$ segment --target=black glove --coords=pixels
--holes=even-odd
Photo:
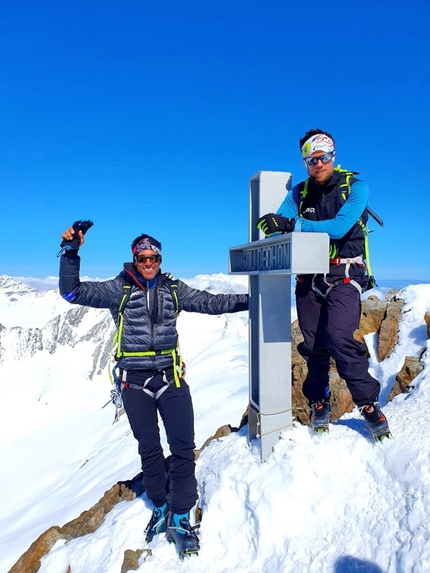
[[[260,218],[258,221],[257,226],[266,236],[277,232],[288,233],[293,232],[295,225],[295,218],[286,218],[280,215],[273,213],[268,213]]]
[[[73,250],[78,251],[80,245],[80,241],[79,230],[84,234],[92,227],[94,223],[89,220],[78,220],[73,223],[73,228],[75,232],[72,240],[67,240],[63,239],[60,245],[61,248],[67,251]]]

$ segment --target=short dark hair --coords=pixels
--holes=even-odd
[[[328,136],[333,142],[335,145],[335,141],[332,135],[327,132],[320,129],[312,129],[307,131],[304,135],[299,141],[299,146],[300,150],[301,150],[305,142],[314,135],[321,134]]]

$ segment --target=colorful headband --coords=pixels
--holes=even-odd
[[[322,134],[316,134],[307,140],[302,147],[302,154],[303,158],[309,157],[309,156],[316,151],[322,151],[325,153],[334,151],[334,143],[332,139],[326,135]]]
[[[145,238],[135,245],[132,251],[133,255],[137,255],[140,252],[144,250],[151,250],[155,252],[160,255],[161,255],[161,249],[155,245],[151,244],[148,238]]]

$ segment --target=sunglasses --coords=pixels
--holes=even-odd
[[[329,163],[332,159],[334,154],[333,150],[332,152],[328,152],[320,156],[312,157],[306,157],[304,160],[307,165],[317,165],[318,161],[320,161],[324,164],[325,164]]]
[[[147,256],[141,255],[136,257],[137,262],[141,264],[146,262],[146,260],[148,260],[152,263],[156,263],[160,261],[160,259],[159,255],[151,255]]]

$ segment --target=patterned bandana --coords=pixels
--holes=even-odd
[[[135,245],[132,251],[133,255],[135,256],[139,253],[144,250],[151,250],[155,252],[160,255],[161,255],[161,247],[160,243],[151,237],[150,237],[142,239],[139,243]],[[157,242],[159,246],[155,246],[154,242]]]
[[[316,151],[322,151],[325,153],[330,152],[334,152],[334,143],[332,139],[326,135],[322,134],[316,134],[307,140],[302,147],[302,154],[303,158],[309,157],[311,155]]]

